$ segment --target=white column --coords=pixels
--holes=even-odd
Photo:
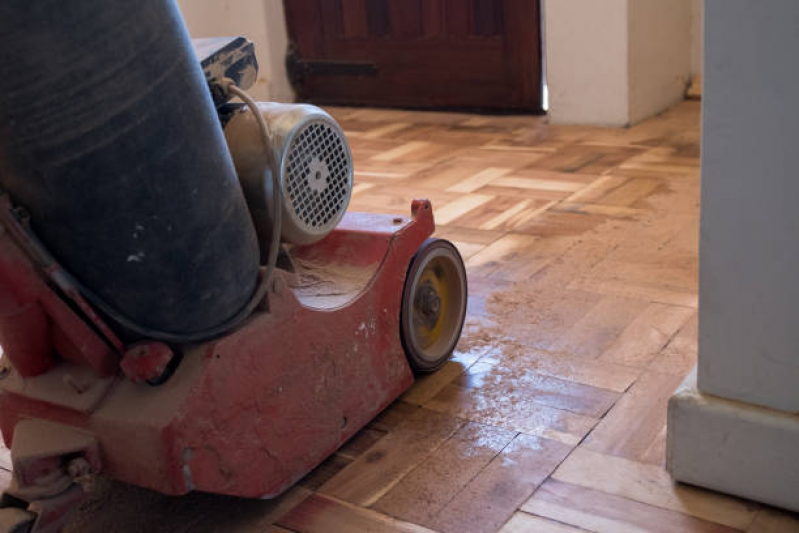
[[[796,64],[799,47],[799,3],[794,0],[706,0],[703,113],[698,379],[688,381],[670,402],[668,446],[668,463],[674,478],[799,511],[799,378],[799,148],[799,69]]]

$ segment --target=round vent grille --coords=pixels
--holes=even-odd
[[[284,164],[284,179],[283,183],[285,200],[289,205],[291,214],[297,224],[307,232],[315,234],[325,234],[339,222],[345,211],[350,198],[352,183],[352,165],[350,151],[343,133],[336,125],[323,120],[316,120],[302,126],[291,143]]]

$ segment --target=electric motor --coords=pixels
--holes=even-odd
[[[301,104],[258,103],[258,107],[269,128],[272,151],[264,154],[263,145],[255,118],[247,108],[230,119],[225,129],[226,138],[262,245],[270,238],[273,216],[271,212],[272,200],[272,181],[270,173],[277,172],[282,189],[282,241],[298,244],[309,244],[322,239],[339,223],[347,208],[352,193],[353,169],[351,152],[343,131],[331,116],[316,106]]]

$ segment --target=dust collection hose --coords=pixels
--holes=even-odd
[[[257,237],[212,98],[175,0],[140,0],[133,2],[38,0],[3,0],[0,4],[0,150],[0,186],[15,204],[30,213],[30,232],[38,236],[56,261],[79,281],[86,300],[120,323],[119,334],[137,334],[174,342],[190,342],[221,334],[245,318],[265,291]],[[261,263],[269,263],[265,252]]]
[[[273,192],[273,202],[272,211],[274,217],[267,261],[256,289],[248,303],[235,315],[223,324],[205,331],[189,334],[179,334],[155,330],[137,324],[114,309],[98,296],[75,280],[72,280],[86,298],[117,323],[132,332],[147,338],[180,344],[194,342],[217,337],[236,327],[250,315],[266,295],[280,249],[282,218],[282,189],[278,172],[271,172]],[[223,88],[243,101],[256,118],[266,154],[269,159],[268,164],[272,164],[271,135],[268,125],[259,111],[257,104],[246,92],[234,84],[229,78],[225,78],[222,83]]]

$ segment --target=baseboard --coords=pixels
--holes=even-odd
[[[792,414],[704,394],[697,390],[695,369],[670,399],[668,409],[667,446],[667,469],[676,480],[799,512],[799,414]]]

